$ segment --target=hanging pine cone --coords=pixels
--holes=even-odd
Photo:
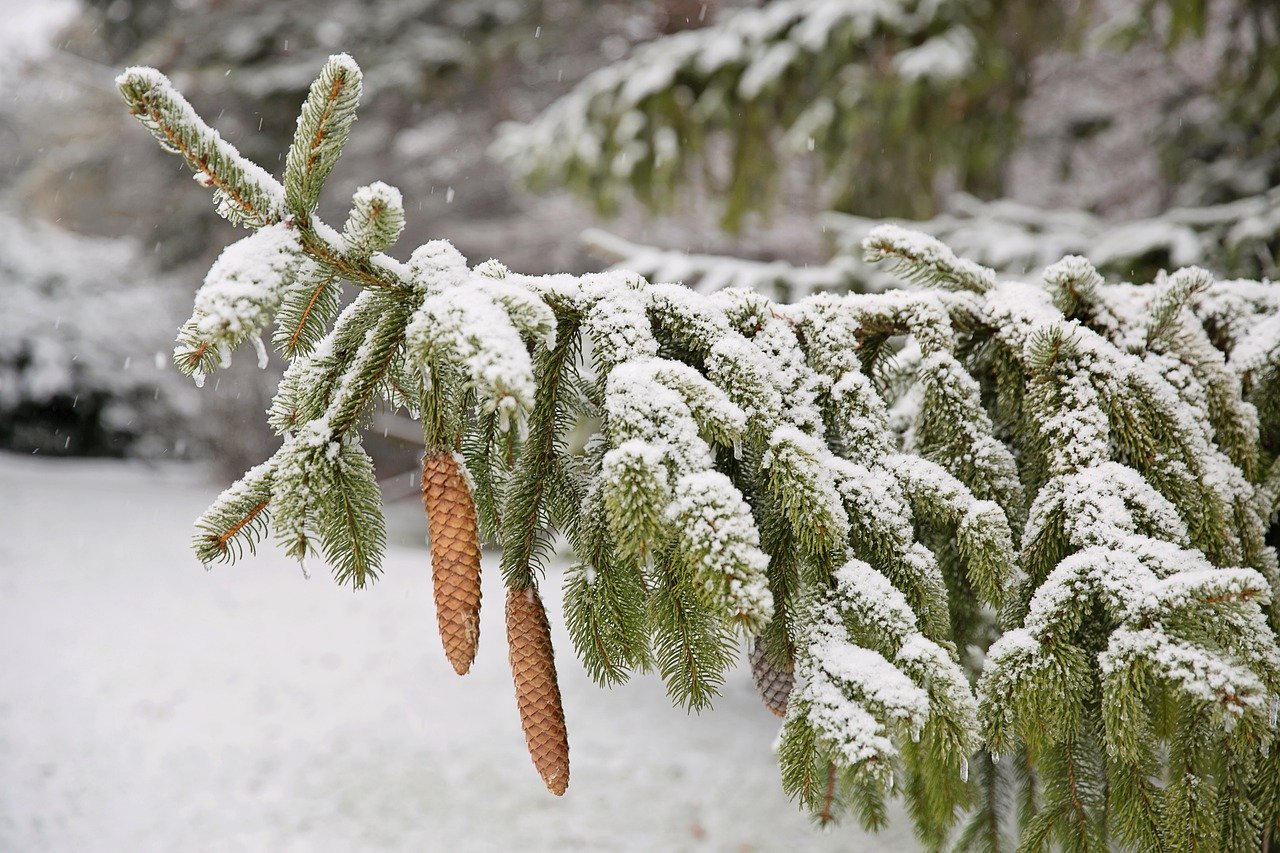
[[[529,753],[548,790],[558,796],[564,794],[569,782],[569,753],[567,733],[555,666],[548,621],[536,588],[509,589],[506,606],[506,615],[510,662],[521,719]]]
[[[784,670],[769,660],[766,654],[765,645],[761,637],[756,636],[750,657],[753,679],[756,687],[765,705],[771,712],[780,717],[785,716],[789,697],[793,688],[794,680],[793,672],[789,669]]]
[[[466,674],[474,660],[478,643],[481,594],[479,541],[475,510],[467,480],[455,456],[449,451],[428,452],[423,458],[422,491],[429,525],[435,600],[439,630],[447,657],[458,675]]]

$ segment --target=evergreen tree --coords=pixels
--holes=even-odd
[[[1020,137],[1020,108],[1030,93],[1035,63],[1053,52],[1107,42],[1120,48],[1148,40],[1170,48],[1213,30],[1219,55],[1203,60],[1214,66],[1205,90],[1184,93],[1209,100],[1211,108],[1189,116],[1169,108],[1170,123],[1178,126],[1165,151],[1182,205],[1216,204],[1256,195],[1280,177],[1272,139],[1280,114],[1275,80],[1280,71],[1280,9],[1270,0],[1224,0],[1214,3],[1173,0],[1132,0],[1095,16],[1094,5],[1045,0],[891,0],[869,3],[852,0],[777,0],[725,16],[714,26],[662,38],[638,47],[628,58],[594,72],[531,123],[509,125],[494,149],[513,171],[534,186],[562,185],[581,193],[609,213],[628,193],[652,209],[670,209],[689,186],[705,181],[723,201],[723,224],[736,230],[749,212],[768,210],[776,200],[779,179],[789,161],[814,153],[816,178],[830,209],[875,217],[928,218],[938,213],[952,188],[990,199],[1002,195],[1006,164]]]
[[[927,847],[1064,849],[1259,849],[1280,827],[1280,750],[1276,750],[1280,663],[1271,590],[1278,577],[1274,521],[1280,487],[1280,292],[1260,282],[1225,282],[1191,267],[1142,285],[1108,285],[1084,258],[1066,257],[1029,283],[1008,281],[924,234],[882,225],[862,240],[867,260],[894,268],[905,286],[878,293],[816,293],[786,304],[745,288],[705,293],[623,272],[525,277],[492,260],[473,266],[444,241],[425,243],[402,261],[385,254],[402,232],[405,207],[396,189],[378,182],[358,190],[341,231],[316,217],[317,200],[354,123],[363,76],[347,55],[331,57],[305,100],[280,181],[211,130],[160,72],[131,67],[117,81],[133,115],[191,167],[228,221],[252,230],[214,263],[174,350],[177,367],[201,381],[247,342],[266,361],[265,333],[289,364],[269,414],[281,448],[222,494],[197,524],[193,547],[204,563],[236,559],[271,536],[297,559],[321,553],[338,581],[360,587],[377,579],[384,541],[379,489],[359,436],[375,405],[407,410],[421,421],[441,634],[454,667],[464,672],[475,652],[475,543],[481,535],[500,546],[512,674],[529,751],[550,791],[568,786],[568,740],[540,584],[556,536],[572,548],[563,616],[581,663],[601,685],[656,671],[677,704],[707,708],[747,639],[769,704],[792,673],[778,753],[783,787],[824,823],[849,813],[871,828],[885,823],[887,798],[900,794]],[[585,448],[567,439],[577,425],[591,428]],[[344,281],[360,292],[339,312]]]
[[[802,163],[812,196],[835,212],[824,217],[824,230],[836,233],[836,255],[828,265],[801,269],[708,257],[693,260],[594,233],[589,241],[604,258],[635,271],[717,284],[728,281],[777,291],[785,300],[813,288],[858,289],[887,279],[861,262],[860,241],[885,217],[920,220],[918,227],[1002,272],[1034,273],[1066,254],[1085,254],[1106,276],[1148,281],[1159,270],[1201,263],[1242,278],[1276,277],[1280,252],[1280,159],[1272,142],[1280,116],[1280,7],[1269,0],[1222,0],[1218,3],[1142,0],[1112,4],[1069,4],[1052,0],[967,0],[860,2],[853,0],[780,0],[724,16],[716,25],[643,44],[624,60],[598,70],[528,124],[506,124],[492,150],[516,175],[535,188],[561,185],[592,200],[603,213],[613,213],[629,195],[656,212],[670,210],[702,188],[723,204],[722,223],[731,231],[776,207],[781,188]],[[1171,52],[1197,37],[1210,46],[1198,63],[1210,70],[1163,106],[1158,148],[1166,167],[1164,194],[1178,206],[1160,215],[1117,226],[1082,211],[1041,211],[1001,199],[1037,62],[1071,49],[1116,50],[1152,44]]]

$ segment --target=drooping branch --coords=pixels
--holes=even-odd
[[[234,560],[271,532],[295,558],[321,552],[339,581],[359,587],[377,578],[386,541],[378,486],[359,434],[379,401],[421,418],[430,459],[452,462],[448,491],[468,550],[468,597],[450,624],[460,672],[474,653],[478,529],[500,541],[515,655],[536,651],[536,674],[516,666],[517,691],[535,764],[555,793],[567,785],[567,743],[560,706],[547,718],[533,696],[558,696],[548,623],[537,593],[541,564],[560,532],[574,551],[564,614],[579,657],[606,684],[653,666],[675,701],[700,710],[713,702],[745,637],[770,664],[796,667],[778,750],[785,788],[824,822],[846,811],[879,828],[890,791],[902,793],[921,839],[938,847],[976,796],[979,805],[965,838],[997,839],[1002,787],[994,751],[972,783],[967,770],[980,746],[1018,756],[1022,842],[1055,839],[1102,850],[1115,839],[1150,848],[1191,829],[1207,838],[1252,839],[1255,820],[1219,814],[1219,799],[1256,800],[1259,821],[1280,817],[1280,774],[1257,754],[1275,743],[1280,666],[1270,589],[1280,574],[1267,540],[1280,477],[1259,404],[1280,368],[1280,304],[1263,292],[1230,293],[1204,273],[1185,270],[1151,286],[1108,286],[1078,259],[1050,269],[1043,284],[1007,282],[921,234],[889,228],[871,234],[869,257],[892,262],[906,280],[944,288],[808,297],[788,306],[744,289],[702,293],[620,272],[583,276],[521,276],[492,261],[473,267],[443,240],[420,246],[405,263],[385,255],[405,225],[399,192],[378,182],[358,190],[341,234],[314,217],[314,205],[353,118],[360,72],[337,56],[309,94],[282,186],[219,138],[156,71],[132,69],[119,82],[138,119],[205,177],[230,220],[256,229],[215,263],[179,336],[178,364],[199,377],[252,341],[274,320],[276,345],[291,360],[269,414],[282,448],[225,492],[198,522],[193,545],[202,561]],[[342,279],[365,288],[343,312],[336,310]]]

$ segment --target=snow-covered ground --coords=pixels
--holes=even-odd
[[[75,0],[42,0],[34,3],[29,0],[0,0],[0,42],[6,49],[0,52],[0,68],[13,67],[24,61],[44,58],[52,49],[51,39],[57,31],[68,23],[80,10]]]
[[[422,513],[412,500],[392,505],[385,578],[357,593],[331,583],[319,565],[310,581],[274,551],[205,573],[186,549],[192,520],[218,490],[197,468],[0,456],[0,851],[645,850],[901,850],[914,848],[903,819],[890,834],[868,837],[853,827],[817,831],[782,794],[771,749],[778,723],[756,699],[746,671],[735,674],[715,710],[696,717],[671,707],[659,682],[649,676],[616,691],[599,690],[584,675],[559,624],[555,635],[572,750],[572,785],[563,800],[546,793],[525,752],[506,665],[498,571],[488,571],[480,653],[470,676],[453,675],[436,635]],[[544,584],[553,622],[560,609],[558,577]]]

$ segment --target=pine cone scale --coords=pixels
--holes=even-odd
[[[790,695],[794,685],[794,676],[792,670],[783,670],[768,659],[764,643],[758,636],[754,642],[750,657],[753,680],[764,704],[775,715],[781,717],[785,716]]]

